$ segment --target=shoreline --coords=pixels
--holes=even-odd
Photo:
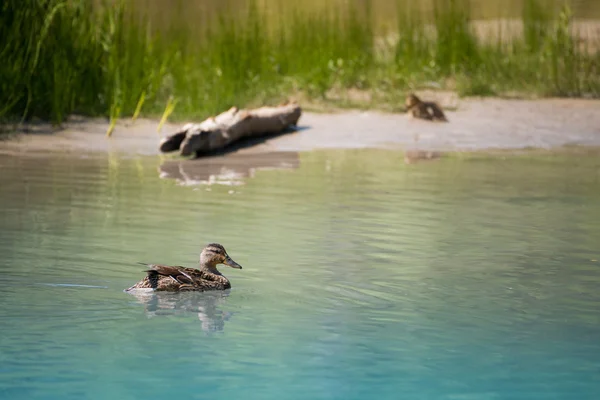
[[[447,94],[433,92],[424,96],[428,99],[434,99],[447,109],[448,123],[434,123],[410,118],[407,114],[376,111],[343,110],[331,113],[303,112],[297,131],[264,139],[253,145],[246,144],[225,153],[234,154],[311,151],[321,149],[387,148],[407,151],[414,150],[445,152],[463,152],[490,150],[549,149],[568,146],[600,147],[600,100],[554,98],[527,100],[492,98],[467,98],[457,99]],[[161,155],[158,146],[160,139],[186,123],[165,123],[160,134],[156,130],[159,121],[150,119],[120,120],[110,138],[104,137],[110,122],[104,119],[93,119],[74,117],[64,124],[64,129],[55,130],[48,124],[35,124],[27,126],[29,133],[8,134],[4,140],[0,140],[0,154],[24,155],[30,153],[64,152],[69,153],[119,153],[125,155]]]

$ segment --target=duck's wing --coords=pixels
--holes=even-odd
[[[172,266],[157,264],[147,264],[141,263],[149,268],[143,272],[147,272],[149,277],[160,275],[173,278],[177,282],[185,284],[190,284],[193,282],[193,278],[188,269],[181,266]]]
[[[428,112],[431,117],[432,120],[435,120],[447,122],[447,119],[442,109],[437,103],[433,102],[432,102],[428,104],[427,109]]]

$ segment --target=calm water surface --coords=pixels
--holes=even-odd
[[[206,161],[195,165],[148,157],[29,155],[0,157],[0,327],[0,399],[162,399],[166,398],[327,399],[594,399],[600,398],[600,195],[600,161],[582,156],[524,157],[470,160],[452,159],[406,166],[396,152],[363,150],[270,155],[269,161],[246,158]],[[231,292],[135,296],[122,292],[143,275],[137,261],[160,262],[194,266],[201,245],[214,241],[222,243],[244,270],[221,268],[234,284]],[[286,169],[267,169],[284,162]],[[203,180],[218,184],[197,185]]]

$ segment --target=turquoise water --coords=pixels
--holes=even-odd
[[[0,399],[162,399],[167,398],[330,399],[596,399],[600,390],[600,162],[592,156],[542,156],[483,159],[447,159],[404,166],[401,153],[362,150],[275,154],[264,157],[218,159],[191,164],[148,157],[37,155],[0,157],[0,300]],[[138,260],[194,266],[201,245],[214,241],[222,243],[244,270],[221,269],[234,286],[229,292],[133,296],[122,291],[143,276]],[[197,185],[201,181],[219,182],[213,185]]]

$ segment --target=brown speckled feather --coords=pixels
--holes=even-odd
[[[437,103],[428,101],[422,101],[420,98],[413,94],[410,94],[407,98],[405,103],[407,111],[411,113],[414,118],[418,118],[426,120],[433,121],[448,122],[448,121],[442,109]]]
[[[223,275],[213,273],[209,271],[178,266],[171,266],[156,264],[144,264],[150,268],[146,270],[147,276],[127,290],[145,288],[160,291],[194,291],[223,290],[231,288],[229,280]]]
[[[432,102],[422,102],[414,106],[410,110],[415,118],[419,118],[432,121],[438,121],[447,122],[447,119],[440,107],[436,103]]]

